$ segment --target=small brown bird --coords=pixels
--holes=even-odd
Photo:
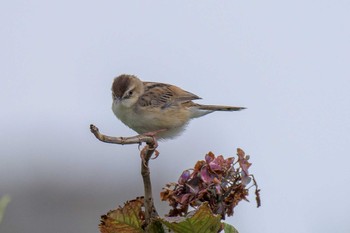
[[[157,131],[156,138],[161,139],[168,139],[173,138],[181,134],[191,119],[203,116],[216,111],[238,111],[246,108],[239,107],[212,105],[203,105],[195,103],[191,100],[201,99],[201,98],[176,86],[164,83],[150,82],[144,82],[133,75],[124,74],[115,78],[112,87],[112,94],[113,100],[112,109],[115,115],[126,125],[138,133],[141,134]]]

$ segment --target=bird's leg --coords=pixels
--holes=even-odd
[[[141,135],[148,136],[149,136],[153,138],[154,139],[154,143],[153,145],[154,149],[158,147],[158,142],[157,144],[156,136],[158,133],[166,131],[168,129],[162,129],[154,131],[144,133]]]
[[[159,156],[159,152],[155,149],[158,147],[158,143],[156,137],[157,133],[162,132],[167,130],[165,129],[160,129],[162,130],[158,130],[144,133],[141,135],[148,136],[149,136],[153,138],[153,143],[151,144],[147,144],[142,150],[140,154],[141,157],[144,162],[145,156],[145,152],[148,150],[154,150],[155,156],[155,157],[151,159],[155,159]]]

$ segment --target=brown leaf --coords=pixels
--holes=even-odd
[[[249,174],[248,168],[252,165],[252,164],[248,162],[247,157],[246,159],[245,153],[242,149],[238,148],[237,149],[237,154],[239,158],[238,161],[242,170],[245,174],[247,177]]]
[[[114,233],[118,232],[131,233],[140,233],[145,231],[141,228],[144,217],[144,212],[142,211],[143,203],[143,198],[139,198],[134,200],[126,202],[124,207],[119,207],[118,209],[110,211],[105,215],[101,216],[101,222],[99,226],[101,233]]]
[[[205,160],[207,164],[208,162],[208,164],[212,161],[214,160],[215,156],[211,151],[209,153],[205,155]]]

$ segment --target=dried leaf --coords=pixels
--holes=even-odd
[[[209,152],[209,153],[205,155],[205,160],[208,165],[211,161],[213,161],[215,157],[215,155],[211,152]]]
[[[227,216],[233,215],[234,209],[240,201],[245,200],[247,201],[248,191],[247,185],[253,180],[253,186],[258,187],[253,175],[249,174],[248,170],[251,165],[248,161],[249,156],[246,156],[243,150],[238,147],[237,152],[238,158],[237,162],[233,165],[234,158],[232,157],[225,159],[222,155],[216,156],[211,152],[205,155],[205,160],[199,161],[195,164],[194,169],[184,171],[180,177],[178,184],[168,184],[163,190],[161,194],[162,200],[167,200],[173,209],[169,211],[169,216],[182,216],[186,214],[189,207],[196,208],[206,201],[213,213],[220,214],[223,220]],[[259,193],[257,190],[256,195],[258,206],[260,205],[260,200]],[[240,165],[235,169],[235,164]]]
[[[178,183],[182,185],[189,179],[191,174],[189,170],[185,170],[185,172],[184,170],[178,181]]]
[[[194,173],[195,173],[199,172],[201,168],[205,165],[205,161],[201,160],[202,161],[197,161],[196,165],[194,167]]]
[[[241,180],[242,184],[242,185],[246,186],[250,183],[252,179],[248,176],[247,176],[244,174],[242,174],[242,182]]]
[[[142,220],[144,219],[144,212],[142,211],[143,203],[143,199],[139,198],[125,203],[124,207],[119,207],[118,209],[110,211],[105,215],[101,216],[101,222],[99,226],[101,233],[114,233],[118,232],[129,233],[142,233],[145,231],[141,228],[142,224]]]
[[[248,176],[249,174],[248,169],[252,164],[248,162],[249,157],[248,155],[248,159],[245,155],[245,153],[242,149],[238,148],[237,150],[237,154],[239,158],[238,161],[242,170],[245,174],[244,175]]]
[[[186,194],[185,194],[181,197],[180,204],[184,205],[188,205],[190,201],[189,200],[192,195],[193,194],[188,193]]]
[[[200,173],[202,181],[206,183],[210,183],[212,182],[214,177],[209,171],[205,165],[201,170]]]

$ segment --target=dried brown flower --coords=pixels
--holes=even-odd
[[[246,156],[243,150],[238,147],[237,152],[238,157],[237,161],[233,163],[235,159],[232,157],[225,159],[222,155],[216,156],[211,152],[205,155],[205,160],[198,161],[195,165],[193,169],[189,169],[184,171],[179,178],[177,183],[168,183],[161,193],[161,200],[170,202],[168,203],[173,209],[169,212],[168,216],[183,216],[187,214],[190,206],[195,208],[201,205],[202,203],[207,202],[213,213],[221,215],[223,220],[226,216],[232,216],[234,212],[234,207],[242,200],[248,201],[247,197],[249,192],[247,186],[253,179],[253,184],[256,188],[255,194],[258,206],[259,207],[261,203],[257,184],[253,176],[249,174],[248,170],[251,165],[248,161],[249,156]],[[235,167],[236,163],[239,166]]]

